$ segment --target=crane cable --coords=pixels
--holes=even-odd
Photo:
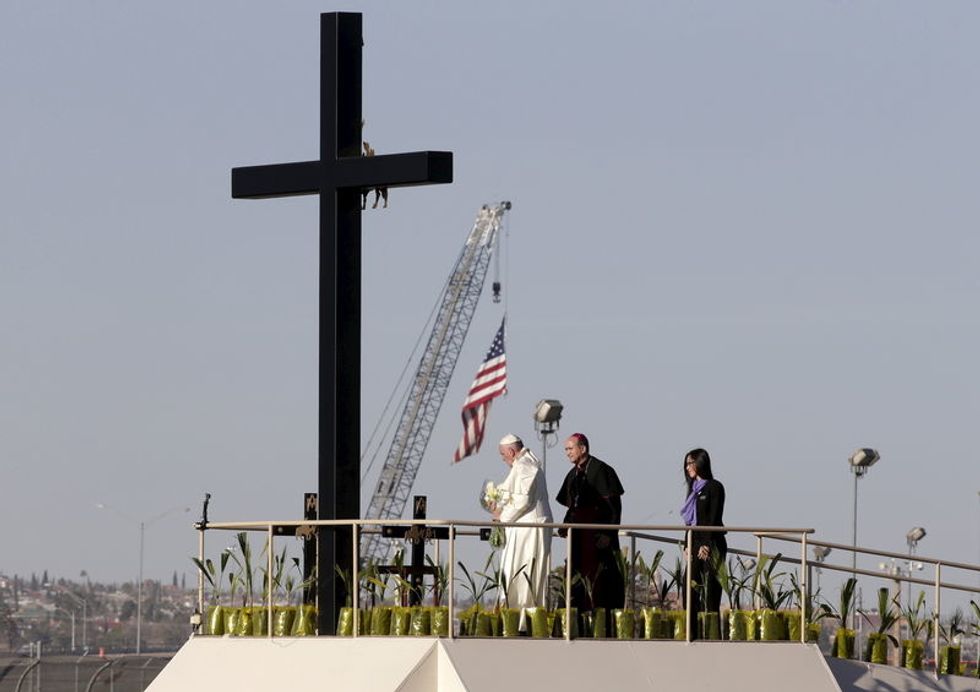
[[[422,340],[428,332],[437,312],[449,283],[452,278],[450,274],[440,291],[429,315],[421,330],[413,348],[409,355],[372,432],[361,456],[362,468],[364,459],[368,453],[378,431],[385,419],[393,401],[402,385],[409,367],[414,363]],[[378,443],[367,467],[362,472],[361,478],[362,482],[366,479],[376,461],[381,450],[383,441],[387,438],[395,419],[393,413],[389,419],[384,432]],[[400,409],[410,392],[410,387],[406,387],[399,400]]]

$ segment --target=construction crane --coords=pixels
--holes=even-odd
[[[495,250],[504,212],[512,207],[507,201],[492,206],[484,205],[480,210],[445,287],[427,344],[422,354],[386,458],[366,513],[366,518],[400,518],[405,508],[469,328],[478,301],[482,292],[491,257]],[[382,538],[379,532],[366,535],[360,555],[368,561],[381,562],[387,557],[390,539]],[[494,301],[499,302],[499,276],[494,282]]]

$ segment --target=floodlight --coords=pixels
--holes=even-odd
[[[558,400],[545,399],[538,402],[535,409],[534,416],[534,420],[539,423],[556,423],[560,420],[563,406]]]
[[[869,448],[860,448],[853,453],[849,458],[850,465],[856,469],[866,469],[874,464],[880,459],[880,455],[876,450]]]
[[[913,527],[907,534],[907,540],[910,545],[915,545],[920,540],[927,535],[926,530],[922,527]]]

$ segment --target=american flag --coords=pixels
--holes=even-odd
[[[503,319],[485,359],[479,369],[462,408],[462,419],[464,430],[461,442],[454,455],[454,463],[479,451],[483,438],[486,419],[493,399],[506,392],[506,359],[504,342],[505,319]]]

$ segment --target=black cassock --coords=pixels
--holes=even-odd
[[[582,576],[572,590],[571,605],[582,610],[597,608],[623,608],[625,600],[625,587],[616,557],[620,549],[617,530],[594,530],[578,529],[572,531],[572,574]],[[619,524],[621,520],[621,496],[624,490],[614,468],[591,455],[581,468],[575,467],[569,471],[556,498],[559,503],[567,507],[564,523],[604,524]],[[585,579],[593,586],[591,600],[586,588]]]

